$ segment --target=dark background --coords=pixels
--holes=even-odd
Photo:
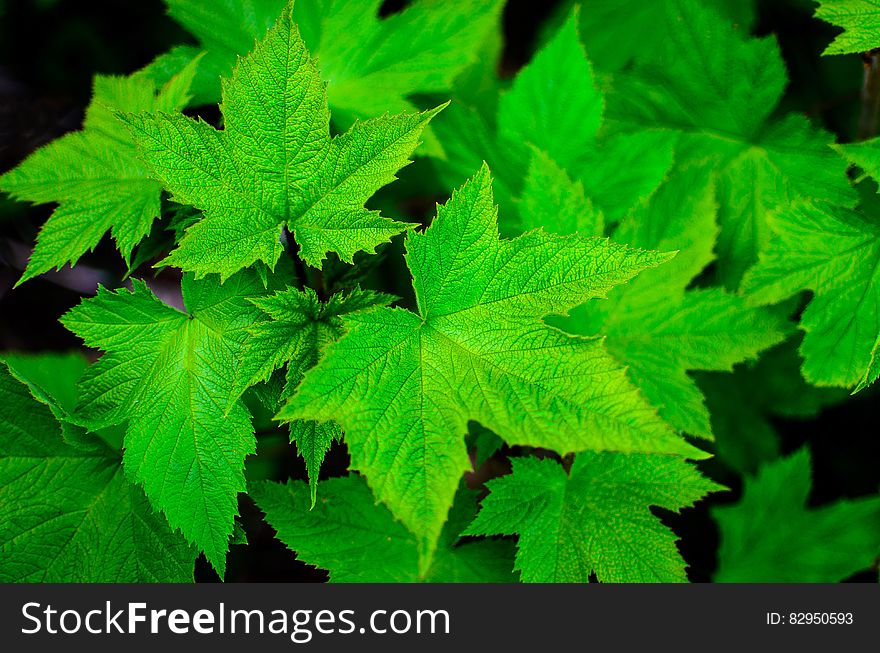
[[[166,15],[161,0],[0,0],[0,174],[12,167],[40,145],[79,127],[90,96],[92,74],[128,74],[143,66],[172,45],[194,41]],[[93,291],[97,280],[112,286],[120,283],[124,269],[111,243],[105,241],[74,270],[42,276],[12,291],[39,228],[55,207],[14,203],[0,195],[0,351],[67,351],[81,347],[79,341],[58,323],[58,317]],[[757,34],[776,33],[781,43],[791,81],[782,110],[804,112],[845,141],[853,138],[857,119],[861,70],[857,57],[818,57],[836,29],[812,18],[812,4],[804,0],[768,0],[761,3]],[[782,439],[784,453],[809,443],[814,457],[814,504],[875,492],[880,484],[880,440],[877,433],[877,392],[868,392],[823,411],[814,420],[772,420]],[[251,546],[231,549],[227,581],[322,581],[326,574],[299,563],[275,538],[251,503],[243,498],[241,510]],[[709,504],[733,502],[738,496],[739,477],[726,474],[722,480],[734,489],[679,515],[662,515],[682,538],[680,546],[689,565],[692,581],[709,581],[716,565],[717,531],[708,513]],[[555,2],[509,0],[504,16],[506,42],[500,73],[511,76],[531,55],[541,21],[552,13]],[[283,431],[272,429],[258,432],[261,457],[268,461],[258,473],[272,478],[305,477],[305,470]],[[344,446],[334,445],[322,472],[331,476],[345,473],[348,462]],[[218,580],[212,570],[200,559],[196,575],[198,580]],[[403,0],[387,0],[384,12],[393,12],[404,6]],[[868,574],[853,580],[872,580]]]

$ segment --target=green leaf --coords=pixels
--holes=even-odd
[[[687,580],[684,562],[676,546],[676,537],[650,510],[651,506],[677,511],[694,503],[708,493],[721,488],[700,475],[692,465],[675,456],[585,452],[577,455],[568,474],[558,463],[550,459],[514,458],[512,474],[491,481],[487,484],[490,492],[474,522],[464,531],[464,535],[519,535],[516,565],[524,582],[588,582],[593,572],[601,582],[683,582]]]
[[[555,36],[514,79],[509,91],[501,95],[497,117],[499,137],[523,147],[524,143],[530,142],[539,147],[564,168],[570,166],[580,155],[583,148],[594,141],[603,119],[604,98],[594,83],[592,68],[577,34],[577,11],[574,11]]]
[[[111,451],[119,448],[120,439],[111,428],[93,435],[77,423],[73,417],[78,399],[76,384],[83,375],[88,366],[87,361],[82,355],[72,354],[42,354],[38,355],[12,354],[3,356],[3,360],[11,373],[17,380],[27,385],[34,398],[47,406],[58,421],[64,442],[73,447],[107,456],[109,444]]]
[[[614,72],[621,69],[633,61],[643,61],[650,58],[663,47],[666,32],[657,26],[663,24],[669,5],[676,0],[590,0],[583,5],[580,15],[579,29],[589,56],[599,70]],[[713,8],[741,32],[748,32],[755,19],[755,8],[753,0],[703,0],[702,4]],[[567,0],[557,9],[558,22],[569,13],[576,0]]]
[[[590,302],[573,310],[568,318],[555,319],[552,323],[568,331],[586,336],[605,335],[609,352],[627,368],[631,378],[664,419],[677,430],[705,438],[712,438],[710,416],[698,387],[687,372],[695,370],[731,371],[734,364],[754,357],[761,351],[783,340],[788,330],[783,321],[765,309],[749,306],[744,299],[718,288],[687,289],[692,280],[712,261],[716,235],[714,186],[698,168],[675,172],[647,203],[625,218],[614,232],[615,241],[646,249],[680,250],[675,259],[655,269],[646,271],[633,281],[611,291],[607,302]],[[562,213],[561,220],[547,223],[547,228],[555,230],[555,224],[565,225],[570,222]]]
[[[777,302],[807,288],[816,294],[801,317],[800,327],[806,332],[800,352],[805,359],[802,370],[805,378],[814,385],[862,388],[874,381],[880,373],[876,351],[880,342],[880,275],[877,270],[880,259],[880,229],[874,215],[838,207],[808,203],[789,206],[772,217],[771,224],[775,235],[770,247],[744,281],[743,288],[753,303]]]
[[[320,0],[316,2],[295,2],[292,15],[310,49],[317,57],[322,76],[328,83],[328,98],[334,113],[334,121],[346,126],[352,121],[388,112],[394,113],[414,111],[411,96],[431,94],[449,95],[454,81],[476,58],[483,41],[498,25],[503,4],[502,0],[414,0],[401,11],[379,20],[380,0],[355,3],[345,0]],[[426,134],[426,145],[421,153],[442,157],[442,143]]]
[[[628,249],[599,238],[558,237],[535,230],[514,240],[499,240],[489,172],[486,167],[453,195],[424,234],[408,234],[407,258],[418,303],[418,312],[383,308],[345,318],[348,333],[328,348],[326,356],[310,371],[279,417],[286,419],[334,420],[342,425],[354,468],[363,471],[379,499],[422,541],[428,561],[462,474],[470,466],[463,440],[469,420],[476,420],[511,444],[532,445],[564,452],[587,449],[674,453],[698,457],[704,455],[668,430],[625,378],[625,372],[606,354],[601,340],[571,337],[541,323],[546,314],[563,312],[589,298],[604,296],[612,287],[669,258],[666,254]]]
[[[603,119],[604,98],[594,79],[592,68],[577,34],[577,14],[575,10],[552,38],[516,76],[509,90],[501,94],[496,115],[492,121],[464,103],[454,103],[434,125],[446,153],[446,161],[435,163],[448,186],[458,185],[485,160],[491,165],[496,177],[498,197],[502,210],[502,233],[508,233],[519,227],[515,214],[520,213],[520,222],[531,219],[513,200],[526,192],[527,176],[536,174],[533,152],[538,150],[570,177],[573,183],[583,185],[587,199],[613,221],[654,191],[671,165],[673,140],[668,134],[647,133],[598,138]]]
[[[19,381],[26,384],[34,398],[48,406],[57,419],[62,419],[75,411],[77,400],[76,384],[88,367],[88,362],[84,356],[77,354],[58,354],[44,353],[39,355],[13,354],[3,354],[2,359],[11,374]]]
[[[54,268],[76,263],[83,254],[94,249],[105,234],[110,231],[124,259],[130,264],[133,249],[149,232],[154,219],[159,218],[161,185],[150,177],[125,126],[114,117],[113,111],[175,111],[183,107],[189,98],[188,89],[198,61],[194,61],[160,89],[146,76],[138,73],[127,77],[95,76],[92,102],[87,109],[83,129],[64,136],[37,150],[16,168],[0,177],[0,191],[9,192],[14,198],[40,204],[54,202],[60,204],[40,231],[34,250],[19,284]]]
[[[233,374],[249,335],[247,330],[260,316],[260,311],[249,300],[266,292],[257,274],[247,271],[221,285],[213,278],[199,282],[185,276],[182,291],[188,314],[160,302],[141,280],[133,280],[133,291],[100,289],[96,298],[87,299],[62,317],[62,323],[85,341],[86,345],[106,351],[81,381],[80,421],[91,428],[127,422],[124,460],[128,476],[143,487],[152,505],[166,514],[171,525],[199,547],[222,576],[228,543],[237,509],[237,493],[245,491],[244,458],[256,450],[249,411],[238,401],[224,411],[233,390]]]
[[[632,134],[617,134],[600,139],[593,148],[584,148],[579,159],[570,166],[571,175],[583,183],[587,196],[602,209],[609,223],[617,222],[642,202],[650,198],[669,172],[673,162],[674,135],[666,131],[643,130]]]
[[[585,195],[583,184],[572,179],[565,170],[542,151],[536,149],[532,154],[522,192],[519,201],[520,225],[523,231],[552,226],[552,231],[562,234],[602,235],[604,231],[604,220],[602,214]]]
[[[238,55],[243,56],[252,50],[255,42],[262,39],[282,13],[287,0],[165,0],[169,15],[198,39],[200,47],[188,46],[176,46],[147,67],[146,72],[161,82],[201,53],[203,59],[193,83],[193,105],[215,104],[219,101],[221,93],[220,78],[230,75]]]
[[[770,240],[768,221],[775,210],[801,198],[819,199],[844,206],[854,206],[857,198],[846,177],[846,165],[831,148],[832,136],[811,126],[803,116],[790,115],[777,120],[770,118],[782,96],[786,85],[785,65],[774,38],[753,39],[745,36],[698,0],[669,0],[665,19],[656,30],[664,35],[663,46],[631,73],[616,76],[608,97],[608,115],[621,129],[640,130],[646,125],[665,127],[679,134],[675,160],[683,167],[698,166],[717,175],[718,222],[721,228],[717,246],[719,278],[728,289],[736,289],[745,271],[753,265]]]
[[[285,484],[263,482],[250,485],[250,494],[282,541],[304,562],[329,571],[331,582],[446,582],[495,583],[514,582],[512,543],[500,539],[458,543],[458,532],[472,519],[477,509],[473,493],[462,488],[458,493],[432,563],[426,570],[420,570],[418,539],[394,518],[388,509],[376,502],[368,486],[360,476],[351,475],[320,482],[321,499],[310,509],[309,491],[304,483],[292,482]]]
[[[216,103],[220,97],[219,77],[229,77],[238,55],[243,56],[251,50],[255,40],[261,40],[280,14],[290,12],[308,48],[318,61],[322,78],[328,82],[327,92],[334,122],[345,129],[354,121],[388,113],[414,112],[416,108],[410,98],[417,95],[436,94],[448,95],[454,79],[476,60],[480,45],[497,25],[503,3],[499,0],[463,0],[453,3],[442,0],[415,0],[402,10],[383,19],[378,18],[382,1],[352,2],[345,0],[303,0],[287,3],[283,0],[166,0],[170,15],[199,39],[200,47],[179,46],[160,58],[148,68],[157,79],[163,79],[204,49],[204,60],[194,84],[196,103],[205,104]],[[428,134],[424,152],[442,157],[442,147]]]
[[[152,511],[141,490],[126,480],[119,456],[105,447],[99,453],[75,448],[63,442],[60,425],[48,406],[35,398],[35,390],[21,383],[0,363],[0,539],[0,582],[192,582],[195,552],[178,533],[173,533],[163,516]],[[50,381],[55,396],[69,397],[75,393],[71,379]],[[79,365],[80,358],[74,357],[46,359],[45,363],[58,362],[62,373]],[[44,363],[30,360],[31,369]],[[23,374],[24,365],[19,365],[17,374]]]
[[[357,123],[346,133],[331,139],[325,87],[287,11],[248,57],[241,59],[223,91],[224,131],[178,114],[126,114],[144,160],[177,202],[191,204],[203,212],[205,217],[187,230],[177,249],[164,262],[200,276],[217,271],[223,280],[260,260],[273,269],[284,247],[282,228],[289,227],[300,248],[300,255],[308,264],[317,266],[329,251],[350,263],[355,252],[374,249],[407,227],[364,208],[363,204],[379,188],[394,180],[396,171],[407,163],[425,125],[440,109],[418,114],[387,116]]]
[[[309,288],[302,290],[290,288],[271,295],[253,299],[253,304],[265,314],[248,329],[250,335],[235,374],[234,390],[230,400],[235,402],[244,390],[260,382],[268,381],[276,369],[287,366],[286,382],[279,399],[284,400],[291,396],[306,372],[316,364],[321,353],[344,333],[342,316],[388,304],[394,297],[357,288],[348,293],[332,295],[326,303],[320,302],[315,291]],[[341,432],[337,424],[298,420],[290,424],[291,439],[305,460],[314,504],[320,466],[333,440],[341,439]]]
[[[746,479],[742,499],[736,505],[716,508],[712,511],[721,531],[718,571],[715,576],[715,582],[798,582],[821,583],[837,582],[872,565],[880,549],[880,497],[874,496],[850,500],[842,500],[816,508],[807,508],[811,485],[810,453],[806,447],[791,456],[763,466],[756,476]]]
[[[814,13],[816,17],[844,29],[825,50],[822,55],[844,54],[865,52],[880,47],[880,2],[876,0],[818,0],[819,6]]]

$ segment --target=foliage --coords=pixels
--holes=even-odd
[[[129,262],[134,248],[149,232],[153,221],[160,215],[161,184],[148,176],[145,164],[139,159],[131,136],[113,115],[113,111],[173,111],[181,109],[187,103],[189,86],[196,67],[196,61],[159,89],[141,72],[125,78],[95,76],[93,100],[87,110],[82,130],[65,136],[38,150],[14,170],[0,177],[0,189],[16,198],[38,203],[57,202],[59,206],[41,231],[25,272],[19,283],[52,269],[76,263],[82,255],[96,246],[104,234],[111,230],[122,256]]]
[[[680,531],[698,510],[715,517],[721,534],[715,581],[838,581],[872,568],[880,551],[880,500],[875,487],[813,506],[809,451],[776,434],[778,419],[813,419],[870,400],[879,371],[880,141],[841,143],[786,96],[787,68],[775,36],[752,36],[760,16],[753,2],[683,0],[562,2],[537,32],[530,59],[517,71],[497,72],[503,2],[416,0],[389,14],[380,1],[167,0],[170,16],[193,35],[198,45],[178,45],[128,77],[97,76],[82,128],[39,149],[0,178],[0,188],[16,200],[58,205],[40,232],[16,294],[54,278],[49,270],[101,260],[99,241],[109,233],[126,264],[124,274],[109,273],[59,319],[90,353],[5,354],[0,365],[0,581],[169,582],[196,577],[219,576],[271,526],[296,559],[340,582],[678,582],[713,576],[712,569],[694,570]],[[823,0],[817,14],[848,29],[827,52],[861,50],[874,39],[870,2]]]
[[[819,6],[816,10],[817,17],[844,29],[843,33],[838,36],[826,49],[823,55],[855,53],[868,51],[880,46],[880,3],[875,0],[818,0]]]

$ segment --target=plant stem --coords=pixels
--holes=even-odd
[[[304,263],[299,256],[300,246],[296,242],[291,232],[285,228],[285,233],[288,244],[288,251],[291,257],[299,284],[302,291],[309,285],[309,279],[308,272]]]
[[[873,137],[877,134],[878,122],[880,115],[880,49],[874,49],[862,54],[864,69],[862,96],[862,106],[858,132],[858,140],[865,140]]]
[[[310,269],[309,272],[311,272],[310,277],[312,281],[311,287],[312,286],[321,302],[326,302],[329,298],[326,282],[322,269]]]

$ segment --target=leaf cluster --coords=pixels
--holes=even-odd
[[[19,284],[80,261],[109,233],[128,272],[66,312],[59,321],[96,355],[6,355],[0,365],[0,581],[181,582],[191,580],[198,554],[223,578],[231,545],[244,541],[240,507],[247,494],[290,551],[337,582],[681,582],[690,578],[673,524],[705,500],[731,503],[727,486],[743,487],[738,503],[711,508],[720,529],[717,581],[836,581],[869,568],[880,550],[880,498],[876,494],[812,507],[810,454],[805,448],[783,457],[773,416],[810,417],[853,392],[868,393],[880,373],[880,206],[871,177],[880,177],[879,142],[843,143],[785,103],[786,65],[775,36],[753,37],[754,3],[692,0],[564,2],[542,28],[532,59],[513,75],[499,76],[502,2],[419,0],[386,17],[378,0],[166,0],[170,16],[195,37],[127,77],[98,76],[82,129],[47,144],[0,178],[0,189],[17,200],[58,205],[40,232]],[[824,0],[816,15],[847,28],[827,53],[865,51],[877,35],[877,2]],[[305,463],[298,479],[280,473],[261,445],[282,433]],[[347,470],[328,470],[324,460],[335,445],[348,452]],[[412,208],[425,197],[442,199],[427,217]],[[170,298],[157,280],[170,278],[181,293]]]

